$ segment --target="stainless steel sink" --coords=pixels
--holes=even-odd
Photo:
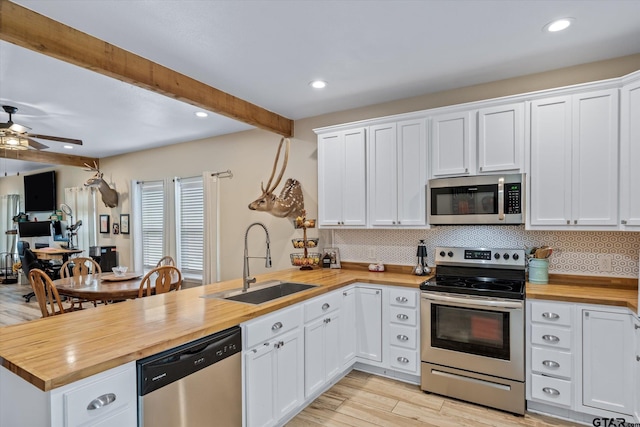
[[[317,287],[317,285],[289,282],[275,281],[277,282],[269,282],[252,286],[249,290],[245,292],[241,289],[236,289],[202,296],[204,298],[216,298],[252,304],[261,304],[296,293]]]

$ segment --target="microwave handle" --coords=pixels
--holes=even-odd
[[[501,221],[505,219],[504,206],[504,178],[500,177],[498,181],[498,220],[502,220]]]

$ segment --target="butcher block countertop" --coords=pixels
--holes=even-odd
[[[318,269],[307,271],[288,269],[257,276],[258,284],[273,280],[314,284],[318,287],[259,305],[246,304],[199,296],[242,287],[241,279],[191,288],[156,296],[137,299],[0,328],[0,364],[43,391],[48,391],[123,364],[143,358],[239,324],[246,321],[356,282],[418,288],[427,277],[412,276],[410,267],[388,267],[386,272],[369,272],[365,265],[343,262],[343,269]],[[629,279],[617,279],[610,281],[581,276],[551,276],[551,285],[527,285],[527,298],[616,305],[629,308],[637,312],[637,282]]]

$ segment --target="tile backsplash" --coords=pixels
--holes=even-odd
[[[321,230],[322,244],[339,248],[342,261],[367,262],[380,261],[387,264],[406,265],[414,265],[416,261],[416,249],[420,239],[424,239],[428,249],[428,264],[433,267],[435,246],[458,246],[504,248],[520,248],[545,245],[552,247],[554,251],[550,259],[549,269],[551,273],[624,277],[637,278],[640,246],[640,233],[628,232],[584,232],[562,231],[526,231],[523,226],[446,226],[423,230]],[[599,259],[600,255],[611,255],[612,272],[602,272],[599,268]],[[375,255],[375,260],[368,256]]]

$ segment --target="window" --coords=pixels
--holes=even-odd
[[[203,178],[199,176],[190,178],[177,178],[175,187],[176,201],[176,261],[185,276],[197,277],[201,278],[203,273],[204,229],[204,199]]]
[[[145,270],[155,267],[157,263],[165,254],[164,228],[166,224],[164,207],[165,203],[164,181],[152,181],[140,183],[142,248],[143,265]]]

